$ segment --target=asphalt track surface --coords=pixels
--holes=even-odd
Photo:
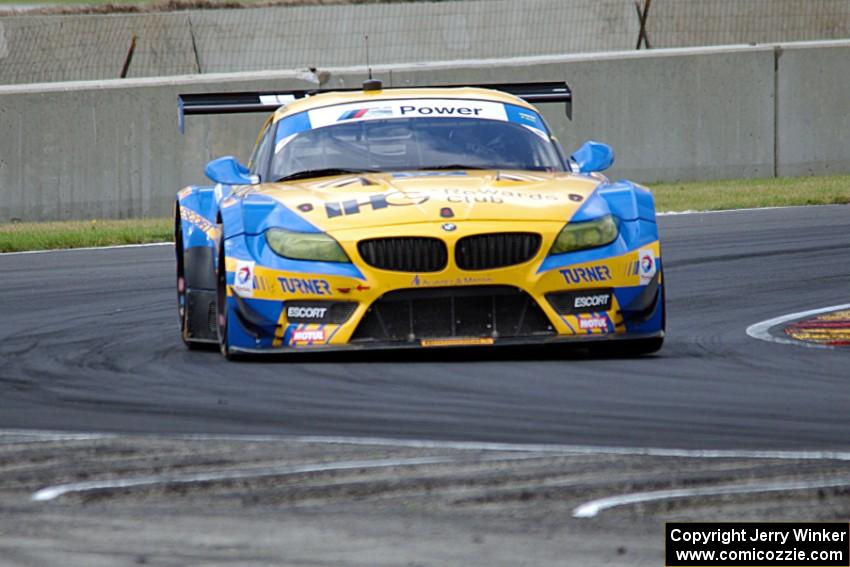
[[[658,355],[636,359],[587,358],[564,350],[468,350],[328,355],[231,364],[214,352],[188,352],[179,340],[176,321],[172,249],[167,246],[0,256],[0,428],[153,433],[290,434],[701,449],[774,449],[847,450],[850,439],[850,355],[849,351],[807,349],[755,340],[745,335],[747,325],[783,314],[847,302],[850,289],[850,206],[835,206],[667,216],[660,219],[668,297],[668,340]]]

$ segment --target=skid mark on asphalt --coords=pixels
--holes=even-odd
[[[6,429],[0,431],[0,442],[49,442],[83,440],[148,438],[191,441],[289,442],[313,444],[371,446],[420,449],[461,450],[488,452],[514,452],[569,455],[610,455],[726,459],[732,458],[751,459],[805,460],[825,460],[850,461],[850,451],[757,450],[706,450],[578,445],[424,440],[370,437],[269,435],[203,435],[189,434],[167,435],[123,435],[112,433],[47,431]]]

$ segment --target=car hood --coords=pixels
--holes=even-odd
[[[294,182],[261,185],[252,194],[273,198],[319,229],[326,231],[440,221],[568,221],[602,181],[589,177],[566,173],[547,173],[508,171],[451,172],[421,172],[344,175]]]

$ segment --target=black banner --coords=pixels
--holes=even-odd
[[[711,567],[716,566],[739,567],[850,567],[850,523],[769,523],[765,522],[705,523],[671,523],[665,524],[665,567]]]

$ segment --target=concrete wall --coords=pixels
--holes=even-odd
[[[850,42],[818,43],[784,48],[778,58],[777,159],[778,175],[785,176],[845,173],[850,171]]]
[[[566,80],[574,90],[574,121],[568,123],[561,104],[541,107],[568,152],[590,137],[613,145],[618,155],[611,177],[629,177],[639,181],[752,177],[813,172],[850,172],[850,149],[841,141],[848,131],[850,41],[832,44],[788,45],[779,50],[769,46],[662,50],[628,53],[521,58],[375,67],[375,74],[388,85],[478,83],[512,81]],[[319,77],[309,72],[250,73],[0,87],[0,221],[157,216],[169,214],[173,194],[184,185],[204,182],[202,168],[209,159],[228,153],[246,159],[263,118],[258,115],[188,117],[186,134],[181,137],[176,128],[176,95],[183,92],[359,86],[364,77],[363,68],[336,68]]]
[[[850,38],[850,2],[842,0],[653,0],[647,22],[647,35],[652,48],[703,46],[710,45],[791,42]]]
[[[0,84],[15,84],[44,82],[119,78],[133,38],[136,37],[136,46],[129,69],[128,77],[172,75],[195,73],[199,71],[194,53],[188,13],[160,13],[159,14],[54,16],[26,16],[0,17]]]
[[[226,80],[227,87],[239,90],[265,88],[313,88],[317,84],[294,73],[279,73],[271,80],[221,78],[213,74],[201,81],[185,77],[166,80],[141,79],[95,83],[50,83],[29,90],[20,86],[0,88],[0,206],[0,223],[16,218],[31,220],[147,217],[168,215],[173,193],[183,185],[203,181],[203,165],[210,157],[234,153],[245,159],[265,117],[260,115],[193,117],[183,137],[177,130],[177,95],[182,92],[203,92],[221,89]]]
[[[133,35],[139,42],[127,76],[133,77],[357,65],[365,63],[364,35],[369,34],[372,63],[381,64],[627,50],[636,48],[640,27],[634,0],[468,0],[209,10],[140,14],[39,16],[25,15],[0,17],[0,84],[118,78]],[[850,38],[850,0],[653,0],[646,24],[651,47],[679,47]]]
[[[700,179],[773,176],[774,105],[774,55],[771,47],[747,47],[693,50],[665,50],[585,56],[513,59],[510,64],[428,65],[393,71],[393,85],[426,84],[431,81],[484,83],[504,81],[507,76],[513,81],[566,80],[574,92],[574,117],[571,123],[566,121],[561,108],[546,105],[541,108],[567,151],[572,151],[587,139],[597,139],[612,145],[618,154],[612,176],[629,177],[646,182],[675,179]]]
[[[0,84],[118,78],[133,35],[139,42],[130,67],[130,77],[358,65],[366,63],[364,36],[368,34],[372,63],[393,63],[476,58],[499,58],[525,55],[632,49],[639,29],[634,3],[628,0],[471,0],[460,2],[415,2],[193,11],[149,14],[34,16],[25,15],[0,17],[0,67]]]
[[[460,2],[432,2],[323,6],[192,12],[191,17],[203,72],[224,72],[307,67],[362,65],[366,62],[364,36],[368,34],[371,62],[379,64],[478,58],[499,58],[530,55],[630,49],[639,29],[634,4],[621,0],[479,0]]]

